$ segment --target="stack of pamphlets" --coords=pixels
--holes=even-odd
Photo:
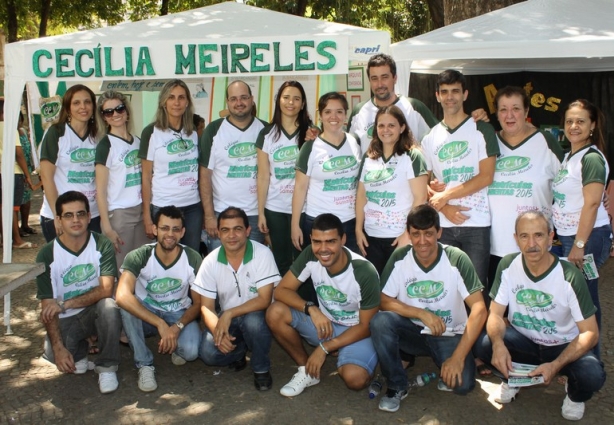
[[[530,372],[537,368],[537,365],[526,364],[520,363],[512,362],[512,370],[509,371],[508,376],[508,387],[525,387],[529,386],[538,385],[544,383],[544,379],[542,375],[532,376],[528,376]]]

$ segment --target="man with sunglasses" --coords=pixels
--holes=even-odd
[[[270,331],[265,321],[265,311],[271,302],[274,287],[281,279],[272,252],[262,244],[248,239],[251,229],[246,212],[236,207],[230,207],[219,213],[217,229],[222,246],[211,252],[204,260],[192,288],[201,295],[202,314],[205,327],[203,333],[199,355],[205,364],[213,366],[227,366],[236,372],[246,368],[246,351],[251,350],[251,367],[254,374],[254,384],[257,390],[263,391],[271,389],[272,383],[269,353],[272,339]],[[216,309],[216,299],[222,312],[218,315]]]
[[[40,251],[35,261],[45,263],[45,272],[37,277],[37,298],[41,300],[41,320],[47,332],[44,357],[55,364],[60,372],[82,374],[88,371],[88,337],[96,333],[100,350],[95,362],[95,370],[99,375],[99,387],[102,394],[111,393],[119,387],[116,373],[120,358],[119,340],[121,329],[121,319],[119,309],[112,297],[114,283],[117,272],[113,246],[107,237],[87,230],[91,218],[88,198],[79,191],[67,191],[56,199],[56,226],[62,229],[61,234],[48,243]]]
[[[188,246],[179,244],[185,232],[183,213],[177,206],[164,206],[155,213],[153,230],[157,243],[147,244],[128,253],[121,267],[121,276],[119,280],[116,298],[121,310],[122,319],[125,331],[134,354],[134,360],[139,375],[138,386],[141,391],[150,392],[157,389],[153,354],[145,342],[145,338],[159,334],[158,353],[171,355],[172,364],[180,366],[197,358],[200,339],[200,331],[197,320],[200,308],[200,296],[190,289],[202,260],[199,253]]]

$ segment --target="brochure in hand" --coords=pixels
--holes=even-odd
[[[524,387],[542,384],[544,383],[544,379],[542,375],[534,376],[528,376],[530,372],[537,368],[537,365],[533,365],[520,363],[512,362],[512,370],[509,371],[508,378],[508,387]]]

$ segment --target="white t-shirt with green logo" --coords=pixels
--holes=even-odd
[[[153,123],[143,129],[139,151],[139,158],[152,161],[153,165],[152,192],[152,204],[159,207],[174,205],[178,207],[186,207],[200,202],[198,183],[198,136],[195,131],[188,135],[182,130],[171,129],[163,130],[155,127]]]
[[[57,124],[50,127],[44,136],[41,146],[41,160],[46,160],[55,165],[54,181],[59,195],[72,190],[83,193],[88,199],[92,218],[98,217],[99,213],[96,200],[95,165],[96,144],[94,138],[89,136],[83,139],[78,136],[69,124],[65,124],[64,128]],[[40,215],[46,218],[54,219],[53,213],[46,197],[44,197]],[[63,129],[64,135],[60,134]]]
[[[194,281],[202,260],[199,253],[187,246],[179,245],[180,252],[176,259],[171,265],[167,266],[161,263],[155,252],[156,243],[151,243],[138,248],[128,253],[121,267],[120,272],[129,271],[137,277],[135,287],[135,296],[154,309],[160,311],[173,312],[189,308],[193,304],[189,294],[190,287]]]
[[[282,213],[291,214],[292,210],[292,196],[294,191],[295,181],[295,166],[299,151],[297,139],[299,134],[298,128],[295,133],[291,135],[287,134],[282,127],[280,129],[279,138],[276,137],[276,127],[272,124],[264,128],[260,133],[256,142],[256,147],[266,153],[269,159],[270,176],[269,185],[265,206],[268,210]]]
[[[269,248],[257,242],[248,239],[242,263],[236,273],[229,263],[223,246],[215,249],[204,259],[192,286],[193,290],[203,296],[212,299],[218,299],[221,309],[225,311],[243,304],[257,297],[259,289],[272,284],[277,286],[281,278],[272,253]]]
[[[361,157],[361,149],[355,138],[347,133],[344,140],[339,146],[335,146],[318,136],[314,141],[306,141],[299,153],[296,169],[310,178],[305,205],[305,213],[311,217],[315,217],[323,213],[331,213],[336,215],[343,223],[355,218],[355,206],[357,183]]]
[[[581,211],[584,205],[583,187],[588,184],[596,182],[606,185],[609,174],[609,166],[603,154],[595,146],[591,145],[579,150],[573,154],[567,153],[558,174],[553,183],[554,198],[553,213],[553,221],[559,235],[566,236],[572,236],[576,234],[580,220]],[[599,203],[594,229],[611,223],[602,201]]]
[[[361,167],[360,180],[365,186],[367,202],[364,207],[364,229],[368,236],[382,238],[396,238],[404,232],[407,215],[410,210],[414,200],[413,194],[410,188],[409,181],[419,176],[427,174],[424,157],[419,149],[412,149],[405,154],[401,155],[395,154],[387,160],[382,157],[374,159],[364,156]]]
[[[418,143],[429,131],[431,127],[437,124],[437,120],[427,106],[419,100],[398,95],[394,105],[400,108],[403,112],[409,127],[415,139]],[[349,132],[356,135],[360,139],[361,145],[366,149],[369,145],[373,135],[375,118],[379,108],[374,104],[373,99],[369,99],[355,106],[349,119],[350,127]]]
[[[107,166],[109,173],[108,177],[107,194],[108,210],[123,209],[133,207],[142,204],[142,188],[141,181],[142,177],[141,164],[141,160],[138,156],[140,142],[140,138],[133,136],[132,140],[128,141],[109,133],[100,140],[96,149],[96,154],[95,163]]]
[[[200,151],[199,162],[201,166],[212,170],[213,201],[214,209],[218,213],[231,206],[243,209],[248,216],[254,216],[258,214],[257,203],[257,162],[256,141],[260,132],[266,124],[255,117],[247,128],[241,129],[232,124],[227,118],[220,118],[207,126],[200,140]]]
[[[521,253],[514,253],[504,257],[499,264],[490,296],[495,302],[509,308],[508,319],[511,325],[520,333],[538,345],[553,346],[569,343],[580,334],[576,323],[586,319],[595,314],[596,308],[591,299],[586,282],[581,272],[573,265],[556,257],[551,267],[540,276],[528,275]]]
[[[515,221],[519,213],[531,210],[539,210],[551,218],[553,197],[552,192],[552,182],[558,172],[563,154],[561,147],[549,132],[536,131],[515,147],[509,146],[499,133],[497,139],[501,154],[497,159],[493,182],[488,188],[488,196],[492,218],[491,229],[491,254],[499,257],[520,251],[513,236],[515,232]]]
[[[79,252],[73,252],[61,243],[60,239],[56,238],[42,247],[37,256],[36,261],[45,264],[45,272],[37,277],[37,299],[58,299],[66,301],[86,293],[99,285],[99,277],[104,276],[117,277],[117,270],[114,247],[106,237],[98,233],[90,232],[87,242]],[[84,308],[66,309],[66,313],[60,313],[59,318],[65,318],[80,313]]]
[[[424,268],[416,259],[412,247],[408,246],[397,249],[392,255],[382,273],[381,281],[383,286],[382,293],[407,305],[426,310],[442,318],[447,328],[451,329],[455,334],[463,334],[465,329],[468,317],[464,301],[468,296],[483,289],[482,285],[468,256],[458,248],[444,245],[438,243],[438,255],[436,260],[429,268]],[[411,318],[412,322],[419,326],[426,326],[416,318]]]
[[[446,184],[448,189],[458,186],[479,174],[479,162],[491,156],[499,155],[499,149],[493,127],[489,124],[482,121],[476,123],[470,115],[456,129],[450,129],[442,122],[435,126],[431,131],[422,141],[422,147],[428,168],[439,181]],[[471,209],[464,213],[470,217],[458,227],[488,227],[491,223],[490,213],[487,193],[489,189],[485,188],[463,198],[449,201],[449,205],[459,205]],[[441,227],[451,228],[457,226],[448,220],[443,213],[440,213]]]
[[[325,267],[323,267],[314,254],[310,244],[302,252],[289,269],[299,281],[304,282],[311,277],[317,296],[320,310],[332,322],[345,326],[353,326],[359,324],[359,311],[372,309],[379,306],[380,301],[379,278],[376,270],[372,264],[361,256],[343,247],[343,254],[347,256],[348,262],[345,268],[335,275],[330,275]]]

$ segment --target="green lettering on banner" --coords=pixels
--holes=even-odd
[[[319,43],[316,49],[317,53],[324,57],[328,58],[328,63],[322,63],[318,61],[318,70],[329,70],[333,68],[336,64],[336,59],[334,55],[324,49],[331,48],[336,50],[337,44],[333,41],[324,41]]]
[[[304,47],[309,47],[314,48],[314,41],[295,41],[295,71],[301,71],[314,70],[316,65],[312,62],[302,64],[301,61],[304,60],[309,60],[309,53],[305,51],[304,53],[301,49]]]
[[[81,65],[82,57],[85,56],[93,60],[94,55],[91,51],[86,49],[83,49],[76,52],[75,57],[75,69],[76,73],[79,77],[86,78],[90,77],[94,73],[94,69],[90,67],[87,71],[84,71]]]
[[[273,43],[274,53],[274,58],[275,62],[274,67],[274,71],[278,72],[287,71],[291,71],[293,70],[293,66],[292,64],[286,65],[281,65],[280,62],[280,52],[279,45],[280,47],[280,42],[275,42]]]
[[[148,76],[156,76],[152,63],[149,48],[144,46],[139,49],[139,58],[137,64],[135,75],[138,76],[143,76],[145,71]]]
[[[251,46],[252,51],[251,58],[251,72],[266,72],[270,70],[270,65],[260,65],[262,66],[257,65],[257,62],[263,62],[263,53],[257,53],[258,49],[270,50],[270,45],[267,43],[252,43]]]
[[[179,75],[183,74],[183,69],[188,67],[188,74],[196,74],[196,65],[195,54],[196,44],[188,44],[188,51],[187,56],[183,56],[183,45],[178,44],[175,45],[176,65],[175,74]]]
[[[112,54],[111,56],[112,48],[110,47],[105,47],[104,49],[105,67],[105,76],[123,76],[124,74],[124,68],[122,68],[115,70],[112,67]]]
[[[125,77],[129,77],[133,76],[133,70],[132,51],[132,47],[128,47],[130,46],[124,48],[125,64]]]
[[[228,45],[223,44],[222,46],[221,44],[222,65],[222,73],[224,74],[228,74],[228,57],[227,59],[228,51]]]
[[[201,74],[218,73],[219,71],[219,66],[207,67],[206,63],[213,63],[212,54],[205,54],[206,51],[213,51],[217,52],[218,48],[217,44],[205,44],[203,45],[199,45],[199,71]]]
[[[236,73],[238,68],[240,72],[245,73],[249,72],[239,61],[249,58],[250,54],[249,46],[245,44],[230,44],[231,52],[231,66],[230,73]],[[240,49],[242,49],[242,53],[237,52]]]
[[[71,77],[75,75],[75,71],[66,71],[62,69],[68,67],[68,59],[61,58],[65,55],[73,56],[73,49],[67,48],[65,49],[56,49],[55,54],[56,52],[56,77]]]
[[[100,50],[101,52],[100,44],[98,44],[98,46],[93,49],[94,51],[94,71],[95,69],[94,75],[97,77],[102,77]]]
[[[33,72],[37,77],[41,78],[45,78],[51,75],[52,71],[52,68],[47,68],[44,72],[40,68],[40,57],[44,57],[48,59],[52,59],[52,55],[49,51],[45,50],[38,50],[33,53],[32,59],[32,66]]]

